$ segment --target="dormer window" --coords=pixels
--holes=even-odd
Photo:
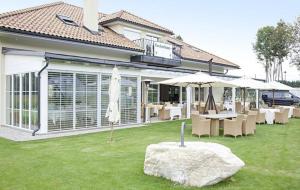
[[[66,24],[76,26],[78,26],[78,24],[73,20],[69,17],[64,15],[57,15],[58,20],[59,19]]]

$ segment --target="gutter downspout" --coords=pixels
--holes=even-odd
[[[37,86],[38,100],[38,127],[35,129],[34,130],[32,134],[32,136],[35,136],[36,132],[40,130],[41,124],[41,118],[40,120],[41,115],[40,111],[41,111],[40,101],[41,97],[40,99],[40,93],[41,95],[40,91],[41,87],[40,89],[41,73],[48,67],[49,63],[49,61],[46,57],[45,61],[46,59],[46,64],[44,66],[38,73],[38,82]]]

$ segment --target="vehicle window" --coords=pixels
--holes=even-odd
[[[290,93],[286,92],[285,94],[284,92],[284,98],[291,98],[292,95]]]

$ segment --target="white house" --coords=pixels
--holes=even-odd
[[[147,80],[151,81],[148,100],[155,103],[168,102],[186,103],[188,117],[191,103],[197,98],[197,90],[189,88],[186,89],[172,86],[158,85],[159,81],[193,72],[208,71],[208,61],[212,59],[213,74],[225,76],[227,70],[240,68],[236,64],[174,38],[174,33],[168,29],[123,10],[112,14],[104,14],[97,11],[96,0],[85,1],[83,8],[61,2],[53,3],[11,12],[0,14],[0,75],[1,79],[0,92],[0,124],[40,134],[56,131],[73,130],[85,128],[106,127],[108,123],[105,114],[108,103],[108,84],[112,68],[116,65],[122,74],[120,107],[121,115],[120,125],[143,123],[142,108],[145,86],[143,81]],[[220,96],[217,100],[221,98],[223,89],[215,89]],[[202,93],[207,94],[207,90],[203,89]]]

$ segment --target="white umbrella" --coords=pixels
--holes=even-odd
[[[242,77],[242,78],[231,80],[233,81],[228,81],[232,84],[236,85],[241,88],[242,88],[244,93],[243,94],[244,110],[243,110],[245,114],[245,103],[246,95],[245,97],[246,92],[246,88],[257,89],[264,89],[269,88],[269,85],[263,82],[258,81],[250,78]]]
[[[164,84],[179,86],[184,86],[186,87],[189,86],[202,88],[201,87],[236,87],[236,85],[232,84],[227,81],[225,81],[216,77],[200,72],[199,72],[195,74],[190,74],[188,75],[175,78],[159,82],[159,83]],[[208,107],[208,109],[216,109],[216,107],[212,93],[211,88],[210,88],[209,95],[206,103],[204,112],[206,111],[206,107]],[[200,111],[200,100],[199,102],[199,113]]]
[[[108,117],[108,120],[111,126],[111,138],[110,138],[112,141],[113,125],[118,123],[120,119],[119,105],[120,91],[120,82],[121,78],[119,73],[117,67],[114,67],[111,78],[109,88],[109,103],[106,114],[106,117]]]
[[[258,89],[265,89],[269,88],[269,85],[266,83],[259,81],[249,78],[242,77],[242,78],[231,80],[233,81],[228,81],[232,84],[237,86],[241,88],[245,88]]]
[[[276,81],[271,81],[273,82],[266,83],[268,87],[267,89],[274,90],[287,90],[289,91],[295,89],[289,86]]]
[[[171,79],[159,82],[159,83],[164,84],[172,85],[177,86],[187,86],[198,87],[200,84],[201,86],[202,87],[236,87],[236,85],[229,83],[231,82],[225,81],[223,80],[214,76],[212,76],[202,72],[197,72],[197,73],[184,76],[178,77]]]

